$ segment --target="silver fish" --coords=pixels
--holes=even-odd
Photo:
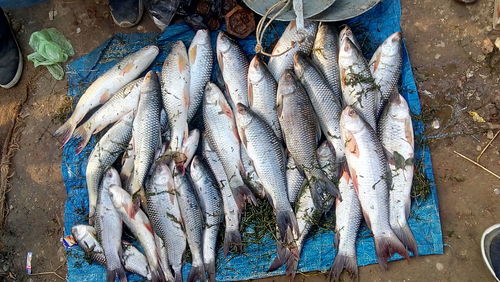
[[[340,84],[340,79],[338,61],[339,44],[338,33],[336,27],[327,23],[323,22],[319,24],[318,30],[311,53],[311,58],[318,69],[323,75],[327,83],[339,101],[342,102],[342,96]]]
[[[158,47],[150,45],[143,48],[127,56],[97,79],[91,84],[80,98],[71,116],[62,126],[58,128],[54,134],[61,137],[63,145],[67,143],[71,137],[75,128],[90,110],[108,101],[118,90],[137,77],[150,65],[159,53]]]
[[[188,110],[190,102],[190,95],[189,91],[190,79],[190,67],[186,47],[182,41],[178,41],[173,44],[172,48],[163,65],[161,81],[162,87],[162,96],[163,106],[166,111],[171,132],[171,136],[169,150],[172,154],[180,154],[182,145],[188,134]]]
[[[198,30],[189,47],[188,53],[190,68],[190,83],[189,90],[190,96],[188,114],[188,122],[193,118],[202,102],[204,90],[206,85],[210,80],[213,64],[213,53],[210,38],[210,32],[207,30]]]
[[[370,71],[367,63],[361,52],[354,45],[348,37],[341,41],[339,56],[340,78],[344,103],[354,108],[373,129],[376,130],[377,117],[378,111],[379,100],[381,96],[380,87],[376,84]]]
[[[249,64],[246,56],[240,46],[223,32],[220,32],[217,38],[217,57],[224,81],[226,89],[231,98],[230,104],[233,106],[240,103],[248,105],[248,92],[247,79]]]
[[[187,175],[183,175],[180,170],[176,168],[173,175],[176,194],[185,228],[188,243],[192,256],[192,266],[187,281],[205,281],[205,270],[203,256],[203,231],[205,222],[204,221],[202,212],[200,207],[192,184]]]
[[[202,154],[214,175],[216,179],[221,192],[224,214],[225,224],[224,247],[224,254],[227,255],[232,247],[235,247],[237,252],[243,252],[241,236],[239,231],[239,227],[241,216],[241,211],[239,208],[228,184],[229,182],[221,162],[215,151],[212,150],[208,142],[203,137],[202,142]]]
[[[304,21],[304,28],[305,32],[298,32],[296,26],[296,21],[291,21],[276,44],[272,52],[273,57],[269,59],[268,67],[273,76],[277,80],[279,80],[286,69],[293,69],[293,57],[299,50],[306,54],[310,53],[313,46],[318,26],[318,22],[308,21]]]
[[[233,112],[230,107],[219,88],[214,83],[208,83],[205,90],[205,94],[203,106],[203,117],[205,128],[206,137],[211,147],[218,155],[228,177],[230,186],[236,201],[240,209],[244,209],[245,201],[256,204],[256,200],[253,194],[245,184],[240,173],[243,169],[243,165],[241,161],[239,136],[237,131]]]
[[[312,104],[322,130],[326,138],[333,146],[337,155],[337,159],[344,159],[343,144],[340,137],[340,130],[339,121],[342,110],[342,106],[340,101],[335,94],[330,88],[322,75],[316,68],[308,57],[303,53],[299,52],[294,55],[294,67],[295,73],[300,80],[306,91]]]
[[[380,266],[385,269],[387,268],[387,261],[393,253],[398,253],[408,259],[408,254],[405,248],[391,228],[389,220],[389,190],[387,185],[390,180],[391,176],[381,143],[373,129],[356,112],[352,107],[348,106],[343,112],[341,117],[342,139],[346,145],[346,158],[352,180],[358,195],[365,219],[374,236],[376,253]]]
[[[337,282],[344,268],[353,275],[357,276],[358,272],[356,252],[356,238],[362,217],[361,209],[358,197],[354,188],[352,180],[349,174],[348,168],[346,163],[344,163],[341,169],[341,176],[339,180],[339,188],[343,201],[336,201],[336,206],[335,215],[336,219],[335,224],[335,248],[337,249],[337,253],[330,271],[330,279]]]
[[[132,111],[137,107],[142,79],[140,78],[129,83],[122,88],[107,102],[100,108],[84,123],[77,128],[76,129],[73,135],[75,138],[79,138],[82,140],[78,143],[76,153],[78,154],[83,150],[89,141],[92,135],[97,133],[111,124],[116,122],[126,114]]]
[[[254,194],[256,196],[263,199],[266,197],[266,194],[259,177],[256,172],[252,161],[248,155],[246,149],[242,146],[240,151],[242,164],[243,164],[243,170],[242,174],[243,180],[250,188]]]
[[[321,169],[316,154],[317,145],[320,134],[317,120],[312,106],[308,96],[304,89],[292,71],[288,70],[283,73],[279,82],[277,103],[278,115],[283,132],[286,145],[297,166],[303,171],[311,187],[312,198],[314,199],[315,206],[320,209],[325,201],[324,195],[328,192],[334,196],[339,196],[339,192],[335,185],[324,173]]]
[[[287,180],[288,196],[290,203],[295,203],[299,194],[306,182],[305,177],[302,172],[295,164],[293,158],[289,155],[288,160],[286,174]]]
[[[130,193],[136,200],[139,193],[143,189],[147,175],[152,164],[153,164],[155,151],[161,146],[160,125],[160,112],[161,108],[160,95],[160,87],[156,73],[150,70],[146,75],[142,84],[138,107],[137,107],[133,124],[133,139],[134,143],[133,147],[135,152],[133,181],[131,182]]]
[[[278,139],[282,142],[282,134],[276,111],[276,100],[277,82],[272,76],[264,62],[256,54],[250,63],[248,74],[248,95],[249,105],[251,109],[262,117],[273,130]]]
[[[338,45],[340,46],[342,41],[346,40],[348,38],[357,49],[357,50],[362,51],[361,46],[349,26],[345,25],[343,29],[340,32],[338,38]],[[365,61],[367,60],[363,58]]]
[[[180,210],[176,195],[173,179],[169,166],[165,162],[157,161],[154,166],[152,175],[146,187],[147,212],[155,232],[163,241],[166,246],[168,254],[168,260],[174,271],[175,281],[182,281],[182,258],[187,245],[186,238],[183,228]]]
[[[372,74],[376,85],[380,86],[381,98],[378,107],[378,118],[382,113],[384,108],[394,91],[397,90],[397,84],[400,76],[402,63],[402,55],[401,32],[395,32],[386,39],[377,49],[369,62],[370,70]]]
[[[132,196],[120,187],[112,184],[109,188],[109,193],[112,202],[117,212],[119,213],[120,217],[134,235],[141,245],[144,251],[150,267],[151,277],[151,281],[162,281],[164,276],[162,272],[158,257],[158,252],[157,252],[153,229],[146,214],[140,209],[136,209],[132,200]]]
[[[206,165],[195,155],[190,167],[190,175],[193,181],[193,185],[198,196],[199,202],[204,215],[205,224],[203,232],[203,259],[206,271],[208,272],[209,277],[209,281],[215,281],[216,267],[215,269],[216,250],[217,252],[216,245],[218,230],[224,216],[222,198],[218,186],[217,181],[213,178],[212,173]]]
[[[408,225],[407,220],[410,214],[411,202],[410,196],[414,171],[414,136],[410,112],[407,102],[400,94],[394,93],[388,103],[379,123],[379,137],[384,148],[392,176],[392,185],[389,194],[389,199],[390,221],[391,227],[401,241],[414,255],[418,255],[417,245],[411,230]]]
[[[115,281],[117,275],[121,281],[127,281],[126,274],[121,261],[123,251],[121,246],[122,226],[122,221],[118,213],[115,209],[108,193],[110,185],[121,185],[119,175],[115,169],[111,167],[106,172],[102,180],[98,196],[95,221],[95,227],[97,231],[97,238],[102,243],[102,247],[106,258],[107,280],[109,282]]]
[[[94,216],[97,203],[98,193],[98,187],[105,172],[118,158],[126,149],[132,135],[133,113],[129,113],[109,129],[101,138],[94,148],[89,157],[86,169],[86,178],[89,200],[89,223],[93,225]]]

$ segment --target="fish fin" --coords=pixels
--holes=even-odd
[[[76,153],[77,155],[81,153],[88,143],[93,133],[93,132],[89,131],[92,130],[84,124],[76,129],[74,132],[73,137],[78,138],[82,139],[81,140],[78,144],[76,149]]]
[[[358,269],[356,256],[349,256],[339,253],[337,253],[332,266],[330,269],[329,274],[329,281],[339,281],[340,276],[342,272],[345,269],[349,274],[350,272],[351,277],[354,278],[358,276]]]
[[[187,279],[188,282],[195,281],[205,281],[205,270],[204,265],[202,262],[200,265],[196,265],[196,266],[193,264],[191,269],[190,270],[189,275]]]
[[[407,223],[405,221],[404,225],[400,225],[397,227],[392,227],[393,230],[396,235],[404,246],[409,250],[416,256],[418,256],[418,253],[417,244],[413,234]]]
[[[114,282],[117,275],[121,282],[128,282],[125,270],[124,271],[123,267],[120,268],[113,270],[108,270],[106,276],[106,278],[107,282]]]
[[[251,107],[253,106],[253,87],[252,83],[248,82],[248,92],[247,90],[248,96],[248,106]]]
[[[277,255],[271,264],[267,272],[271,272],[276,270],[285,264],[286,264],[286,275],[291,276],[292,281],[297,268],[299,257],[298,247],[290,248],[292,249],[283,246],[278,242],[277,251]]]
[[[151,281],[155,281],[160,282],[166,281],[162,274],[163,274],[160,267],[159,269],[150,268],[151,277]]]
[[[226,230],[224,238],[224,245],[223,247],[224,251],[224,255],[227,256],[227,255],[234,245],[235,248],[236,246],[236,251],[237,253],[241,253],[243,252],[243,248],[241,236],[239,230],[230,231]]]
[[[255,197],[249,188],[245,185],[241,185],[233,189],[232,190],[236,203],[241,211],[243,211],[245,207],[245,203],[247,202],[253,204],[254,206],[258,205]]]
[[[404,246],[400,241],[395,234],[391,232],[391,234],[383,236],[374,237],[375,243],[376,253],[379,264],[382,269],[387,270],[387,260],[395,253],[397,253],[404,257],[404,258],[409,259],[408,254]]]
[[[310,191],[315,207],[324,212],[326,212],[324,204],[328,201],[326,194],[329,194],[334,197],[342,201],[341,197],[340,192],[334,183],[319,169],[315,169],[312,173],[308,178],[309,183],[311,188]]]
[[[173,268],[174,272],[174,281],[177,282],[181,282],[183,281],[182,276],[182,265],[181,267],[177,267]]]
[[[216,274],[215,261],[211,261],[207,263],[205,263],[205,270],[207,271],[208,275],[208,281],[211,282],[215,282],[216,280]]]
[[[298,239],[299,235],[299,230],[296,218],[294,213],[291,209],[289,210],[282,210],[276,212],[276,221],[280,236],[282,242],[285,242],[287,245],[294,242],[294,234]]]
[[[60,140],[62,143],[61,148],[70,140],[73,133],[75,129],[76,125],[73,124],[71,119],[67,120],[62,126],[57,129],[54,134],[56,136],[61,136]]]

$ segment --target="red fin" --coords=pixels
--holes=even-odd
[[[253,86],[249,81],[248,86],[248,104],[251,108],[253,104]]]
[[[126,74],[132,70],[134,66],[134,64],[133,63],[129,63],[123,67],[120,73],[121,76],[122,74],[122,76]]]
[[[376,253],[378,260],[379,264],[383,270],[387,270],[387,261],[393,254],[397,253],[404,257],[404,258],[409,259],[408,254],[403,244],[399,240],[393,232],[392,234],[388,236],[374,237],[375,243]]]
[[[135,216],[138,210],[139,206],[134,203],[131,204],[126,206],[125,205],[126,212],[127,210],[127,214],[131,219],[135,219]],[[137,202],[139,201],[134,201]]]
[[[224,103],[219,103],[220,105],[222,115],[223,114],[224,114],[232,119],[234,119],[234,116],[232,111],[229,105],[228,104],[223,102]]]
[[[148,230],[149,231],[153,234],[153,229],[151,224],[149,223],[144,223],[144,225]]]
[[[357,157],[359,157],[359,151],[357,143],[355,138],[353,134],[349,131],[347,131],[346,146],[346,148],[350,153],[351,154]]]
[[[351,168],[350,169],[350,174],[353,184],[355,190],[357,195],[359,195],[359,183],[357,177],[357,175],[355,169]]]
[[[178,68],[181,73],[187,68],[187,62],[184,56],[180,55],[178,58]]]
[[[381,60],[381,51],[380,53],[377,49],[377,53],[376,51],[374,55],[375,60],[373,62],[373,71],[372,71],[373,73],[377,71],[379,65]]]
[[[189,58],[190,64],[194,64],[196,58],[197,52],[197,45],[192,46],[189,50]]]
[[[103,93],[100,97],[99,103],[102,104],[103,104],[109,100],[111,95],[110,96],[109,90],[105,90],[107,91]]]

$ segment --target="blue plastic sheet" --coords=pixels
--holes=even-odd
[[[168,53],[173,42],[181,40],[188,46],[195,32],[182,23],[168,27],[164,34],[120,34],[114,36],[90,53],[68,65],[69,95],[75,98],[75,102],[88,86],[121,58],[149,44],[156,44],[162,51],[150,68],[160,72],[162,63]],[[420,255],[443,254],[443,246],[437,196],[432,169],[429,147],[416,144],[416,159],[423,164],[422,168],[431,185],[431,195],[424,201],[413,201],[409,224],[416,238]],[[79,156],[75,155],[76,140],[72,140],[65,146],[62,159],[62,172],[67,192],[67,199],[65,209],[65,235],[71,234],[71,226],[86,223],[88,212],[88,200],[85,177],[87,159],[96,141],[94,136],[86,149]],[[284,267],[272,273],[265,272],[275,255],[276,247],[270,236],[258,243],[246,247],[244,254],[224,258],[220,249],[217,261],[217,280],[224,281],[244,280],[284,274]],[[384,0],[365,14],[345,22],[350,25],[362,46],[365,56],[369,58],[381,42],[392,33],[400,30],[400,20],[401,10],[399,0]],[[299,272],[329,270],[336,253],[333,245],[334,233],[328,230],[314,234],[306,241],[299,264]],[[72,247],[67,250],[68,257],[67,264],[68,268],[67,277],[69,281],[103,281],[105,277],[105,269],[95,263],[89,264],[80,248]],[[400,85],[400,91],[409,103],[412,113],[416,115],[420,114],[421,108],[408,54],[405,47]],[[357,245],[357,258],[359,266],[377,263],[374,244],[367,227],[363,226],[358,236]],[[270,46],[280,35],[286,24],[275,23],[265,37],[264,46]],[[238,41],[248,55],[254,54],[255,36]],[[413,119],[416,140],[423,138],[423,122]],[[133,281],[142,280],[138,275],[130,275],[129,279]],[[185,278],[190,267],[187,263],[183,269]],[[217,33],[213,31],[212,37],[214,47]],[[393,259],[402,259],[396,255]]]

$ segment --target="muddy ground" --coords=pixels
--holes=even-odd
[[[493,0],[479,0],[475,4],[466,6],[451,0],[436,1],[428,0],[402,0],[403,11],[402,26],[414,69],[424,110],[423,118],[427,125],[438,192],[446,254],[415,258],[409,263],[403,261],[391,263],[389,271],[383,272],[375,265],[360,268],[360,281],[494,281],[483,263],[479,247],[481,235],[485,228],[500,221],[500,181],[485,171],[457,156],[455,150],[474,159],[499,128],[500,90],[500,50],[491,47],[485,39],[495,40],[500,37],[500,32],[491,30]],[[61,113],[66,104],[67,81],[55,81],[44,68],[34,69],[31,63],[25,62],[24,72],[20,83],[10,90],[0,89],[0,144],[3,144],[17,114],[18,105],[23,105],[20,114],[22,127],[18,143],[19,149],[13,158],[10,173],[14,173],[10,181],[11,189],[7,195],[8,216],[0,237],[0,273],[6,273],[18,280],[54,281],[58,278],[51,274],[28,277],[24,273],[26,251],[33,251],[33,273],[48,272],[58,269],[59,276],[65,277],[65,252],[59,240],[62,233],[65,190],[60,173],[61,153],[58,142],[52,135],[61,122]],[[145,17],[137,28],[123,29],[114,26],[105,0],[81,1],[52,0],[30,8],[9,10],[15,32],[25,56],[31,52],[28,42],[30,33],[43,28],[55,27],[68,37],[75,48],[77,58],[92,50],[114,33],[157,31],[149,18]],[[480,160],[480,163],[500,174],[500,138],[497,138]],[[301,280],[325,280],[324,274],[307,274],[296,277]],[[487,122],[479,123],[474,121],[467,111],[476,111]],[[51,10],[54,15],[53,20],[48,17]]]

